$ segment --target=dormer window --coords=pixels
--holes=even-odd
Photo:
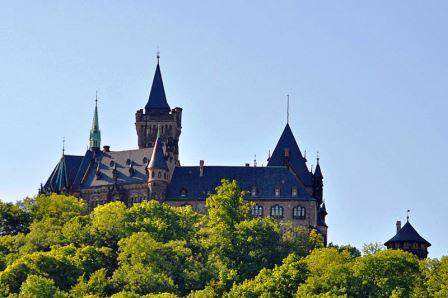
[[[277,204],[273,206],[272,206],[270,212],[271,217],[278,218],[283,218],[283,207]]]
[[[305,219],[306,217],[306,210],[305,208],[301,206],[298,206],[293,208],[293,218],[296,219]]]
[[[298,193],[297,187],[294,186],[292,189],[292,197],[297,197]]]
[[[115,163],[112,159],[110,162],[110,167],[114,167],[115,165]]]
[[[252,186],[251,191],[251,196],[254,197],[257,195],[257,190],[256,186]]]
[[[142,161],[142,163],[146,165],[148,162],[148,158],[146,157],[144,157]]]
[[[261,217],[263,214],[263,207],[259,205],[256,205],[252,208],[251,213],[254,217]]]
[[[182,188],[180,192],[180,196],[182,197],[186,197],[187,195],[187,189],[186,188]]]
[[[132,162],[131,159],[128,158],[126,161],[126,165],[129,166],[130,166]]]
[[[275,197],[279,197],[280,195],[280,187],[276,187],[275,190]]]

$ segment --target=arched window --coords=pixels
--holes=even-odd
[[[161,178],[161,173],[162,172],[158,171],[158,178]]]
[[[293,218],[296,219],[305,219],[306,217],[306,209],[304,207],[300,206],[297,206],[293,208]]]
[[[259,217],[263,216],[263,207],[259,205],[256,205],[252,208],[251,213],[254,217]]]
[[[298,194],[297,187],[294,186],[292,189],[292,197],[297,197]]]
[[[110,167],[114,167],[115,163],[112,159],[110,162]]]
[[[275,187],[275,197],[279,197],[280,195],[280,187],[276,186],[278,187]]]
[[[130,166],[132,162],[131,159],[128,158],[126,161],[126,165],[129,166]]]
[[[277,204],[277,205],[272,206],[270,211],[270,215],[275,218],[283,218],[283,207]]]

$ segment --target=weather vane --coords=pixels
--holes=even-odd
[[[410,211],[408,208],[407,213],[407,223],[409,221],[409,217]]]

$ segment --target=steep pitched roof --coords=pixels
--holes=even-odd
[[[397,233],[397,234],[385,243],[385,245],[387,245],[394,242],[413,242],[424,243],[430,246],[431,244],[418,234],[418,233],[408,221]]]
[[[52,192],[58,192],[71,189],[73,186],[74,181],[80,165],[83,158],[83,156],[67,155],[64,154],[61,158],[50,176],[44,186],[45,189]]]
[[[314,177],[318,179],[322,179],[323,177],[321,169],[319,162],[318,160],[317,163],[316,168],[314,172]]]
[[[296,141],[289,125],[287,123],[282,134],[267,165],[268,166],[285,166],[284,156],[284,152],[285,148],[288,148],[290,157],[289,160],[289,164],[292,168],[297,174],[305,185],[310,186],[313,182],[313,178],[306,165],[306,160],[303,156]]]
[[[168,170],[168,167],[165,159],[160,136],[160,127],[158,130],[157,136],[151,158],[148,168],[161,169]]]
[[[170,107],[167,101],[159,64],[158,62],[157,65],[149,97],[148,101],[145,107],[146,112],[154,111],[161,112],[170,112]]]
[[[279,199],[314,200],[309,194],[301,185],[294,174],[289,171],[287,167],[253,167],[231,166],[205,166],[203,170],[203,176],[200,175],[200,167],[196,166],[184,166],[175,168],[172,178],[167,190],[167,199],[191,199],[206,198],[209,192],[213,193],[216,187],[221,184],[221,179],[236,180],[243,191],[248,191],[248,196],[255,185],[257,194],[253,199],[270,199],[274,198]],[[297,187],[298,196],[292,199],[292,188]],[[275,188],[280,187],[280,196],[275,198]],[[184,188],[186,192],[182,197],[181,193]]]

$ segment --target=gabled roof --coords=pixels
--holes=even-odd
[[[267,165],[268,166],[285,166],[284,154],[285,148],[289,148],[289,164],[305,185],[310,186],[313,184],[313,179],[312,175],[308,169],[306,165],[306,160],[303,156],[296,141],[289,125],[287,123],[282,134]]]
[[[62,191],[66,191],[70,190],[73,186],[74,181],[80,165],[84,156],[66,155],[64,154],[61,158],[47,181],[44,186],[45,189],[49,191],[58,193]]]
[[[146,112],[154,111],[159,112],[170,112],[170,107],[167,101],[159,64],[158,62],[157,65],[149,97],[148,101],[145,107]]]
[[[294,174],[285,166],[277,167],[256,167],[234,166],[204,166],[202,177],[200,174],[200,167],[196,166],[183,166],[175,168],[172,178],[167,190],[167,199],[191,199],[206,198],[209,192],[214,193],[216,187],[220,185],[222,179],[236,180],[243,191],[247,191],[250,199],[279,199],[314,200],[304,188]],[[251,198],[250,194],[252,187],[256,187],[256,196]],[[292,191],[293,187],[297,188],[298,197],[292,197]],[[275,188],[280,187],[280,193],[279,197],[275,197]],[[184,189],[185,191],[184,195],[180,195]]]
[[[411,242],[424,243],[429,246],[431,245],[431,244],[418,234],[418,233],[408,221],[397,233],[397,234],[385,243],[385,245],[387,245],[394,242]]]

